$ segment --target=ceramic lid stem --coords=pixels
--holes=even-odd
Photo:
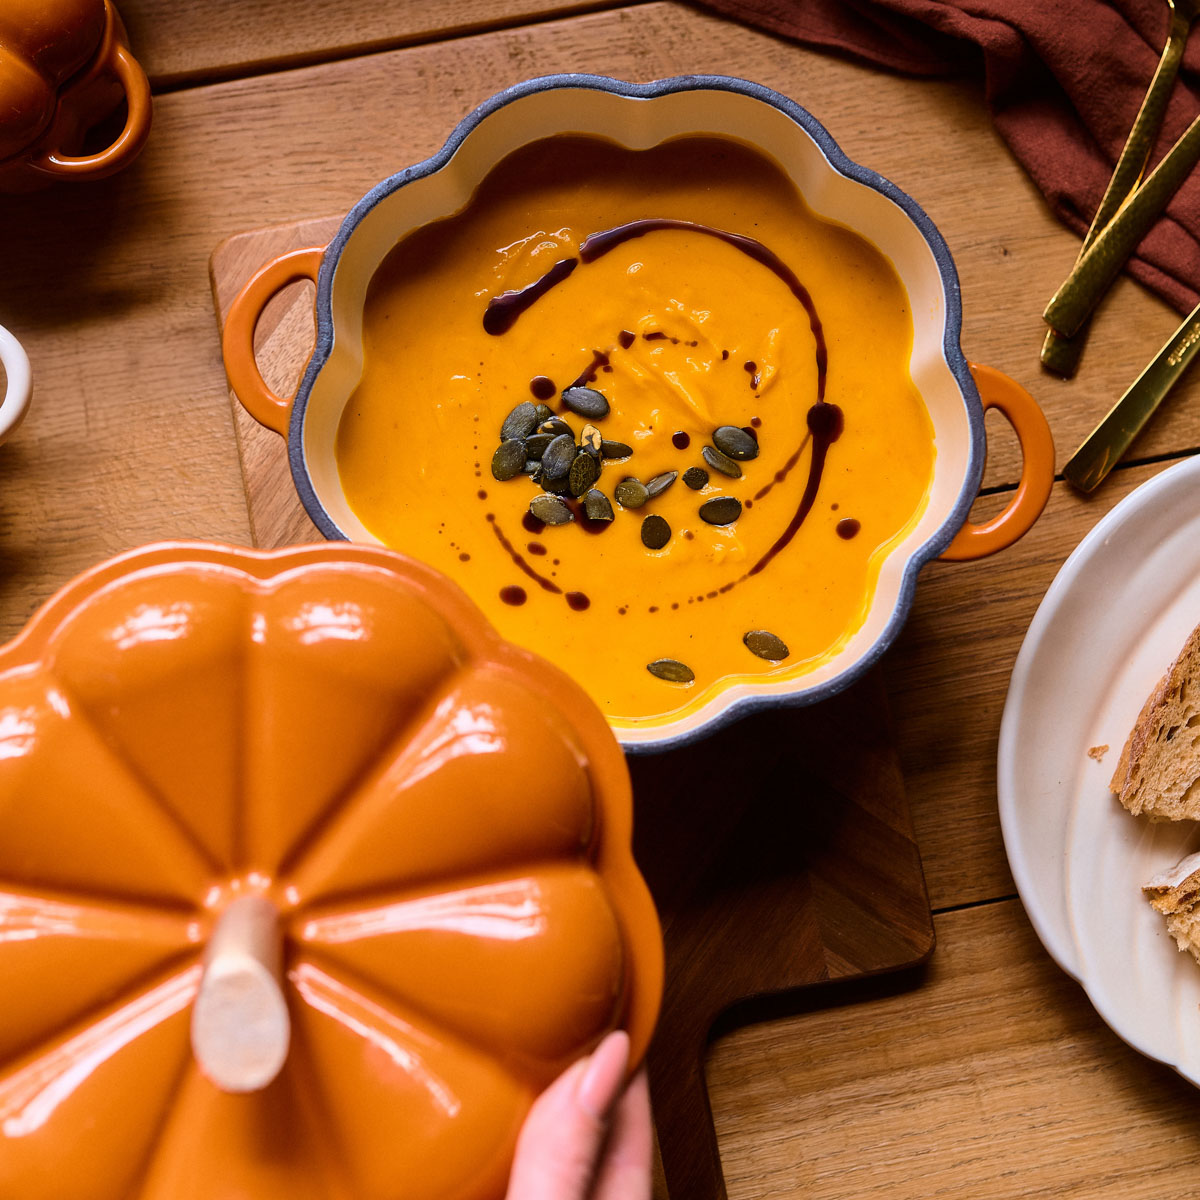
[[[290,1020],[281,984],[282,946],[278,909],[262,896],[244,896],[233,900],[219,917],[205,958],[202,981],[193,1011],[191,1033],[192,1049],[201,1071],[221,1090],[237,1093],[257,1091],[270,1085],[284,1066],[290,1039]]]

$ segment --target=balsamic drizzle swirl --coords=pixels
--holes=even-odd
[[[828,450],[844,430],[844,417],[840,406],[819,401],[808,410],[807,421],[812,441],[812,454],[806,486],[799,505],[788,526],[772,546],[747,573],[743,578],[748,578],[761,572],[776,555],[793,539],[815,502]]]
[[[681,230],[710,236],[731,245],[778,276],[805,309],[814,338],[817,373],[817,399],[807,413],[808,434],[773,479],[754,496],[758,501],[789,474],[810,441],[812,452],[805,488],[793,518],[771,547],[744,575],[709,595],[724,593],[763,570],[794,538],[815,502],[829,448],[844,431],[844,415],[840,406],[824,401],[828,361],[827,345],[821,320],[809,292],[784,260],[756,239],[694,222],[670,218],[650,218],[637,220],[588,235],[580,245],[579,256],[559,260],[546,273],[522,289],[505,292],[489,300],[483,318],[484,331],[496,337],[508,331],[523,313],[582,264],[591,263],[627,241],[661,230]],[[493,514],[487,514],[494,531],[519,568],[546,590],[560,594],[562,589],[535,571],[498,528]],[[591,381],[600,366],[608,362],[608,355],[595,351],[593,361],[572,386]],[[755,364],[746,363],[748,372]]]
[[[811,295],[788,265],[766,246],[755,239],[695,222],[669,218],[649,218],[631,222],[589,235],[580,245],[580,259],[586,264],[594,261],[625,242],[652,232],[664,230],[680,230],[711,236],[736,248],[774,273],[789,289],[806,310],[815,341],[818,382],[817,402],[823,402],[827,369],[827,349],[822,325]]]
[[[508,331],[516,321],[518,317],[557,284],[569,276],[577,266],[579,260],[574,257],[560,260],[541,277],[522,289],[505,292],[489,301],[483,320],[484,329],[489,334],[498,336]]]

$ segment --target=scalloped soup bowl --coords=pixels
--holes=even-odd
[[[850,161],[807,110],[761,85],[722,77],[681,77],[643,85],[572,74],[533,80],[501,92],[464,119],[438,154],[383,181],[354,206],[330,245],[284,254],[254,275],[231,306],[222,343],[231,386],[253,417],[286,437],[294,484],[307,512],[326,538],[386,543],[451,573],[509,638],[550,658],[585,683],[628,750],[678,745],[764,705],[815,703],[859,678],[886,650],[908,615],[920,568],[933,558],[974,559],[1009,546],[1037,520],[1053,481],[1053,445],[1044,416],[1027,392],[997,371],[968,365],[959,346],[961,297],[946,243],[913,199],[873,171]],[[265,303],[292,281],[316,282],[316,345],[295,397],[278,396],[262,381],[252,342]],[[983,526],[967,522],[985,464],[984,410],[995,406],[1013,425],[1024,452],[1023,478],[1009,507]],[[556,435],[608,443],[564,481],[535,456],[530,411]],[[489,469],[503,430],[523,443],[514,479]],[[740,462],[711,457],[718,427],[741,431]],[[616,485],[627,477],[668,482],[644,507]],[[539,512],[567,523],[546,525],[526,511],[540,484],[553,493]],[[583,505],[589,487],[602,493],[615,518]]]

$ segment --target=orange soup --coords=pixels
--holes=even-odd
[[[581,681],[617,728],[655,725],[695,709],[731,680],[802,675],[830,658],[864,622],[884,555],[913,527],[928,499],[935,454],[932,424],[909,373],[913,323],[905,290],[889,260],[863,236],[814,215],[778,164],[730,138],[685,137],[639,152],[596,138],[561,136],[530,144],[494,167],[464,210],[404,237],[375,273],[364,308],[364,372],[342,416],[335,452],[350,506],[376,538],[456,578],[504,636],[549,658]]]

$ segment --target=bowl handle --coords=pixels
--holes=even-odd
[[[313,247],[289,252],[270,261],[253,274],[232,302],[225,323],[222,338],[222,350],[226,372],[233,390],[244,408],[261,424],[286,438],[294,397],[283,398],[276,395],[263,379],[255,357],[254,336],[258,322],[268,302],[287,285],[307,279],[316,284],[325,247]]]
[[[151,88],[145,72],[113,28],[114,14],[110,4],[108,10],[107,45],[104,61],[105,67],[117,79],[125,93],[127,105],[126,125],[110,146],[94,154],[81,156],[70,156],[50,150],[33,161],[33,165],[44,173],[60,177],[102,177],[120,169],[140,152],[148,136],[151,118]]]
[[[993,554],[1015,543],[1030,529],[1041,513],[1050,495],[1054,479],[1055,448],[1050,428],[1043,412],[1030,393],[1008,376],[992,368],[971,363],[970,368],[979,391],[984,410],[996,408],[1012,425],[1022,448],[1023,466],[1020,482],[1010,504],[994,518],[979,525],[966,521],[940,558],[949,561],[969,561]]]
[[[0,361],[7,377],[7,389],[0,403],[0,443],[10,436],[24,419],[32,393],[32,384],[30,363],[25,351],[15,337],[4,328],[0,326]]]

